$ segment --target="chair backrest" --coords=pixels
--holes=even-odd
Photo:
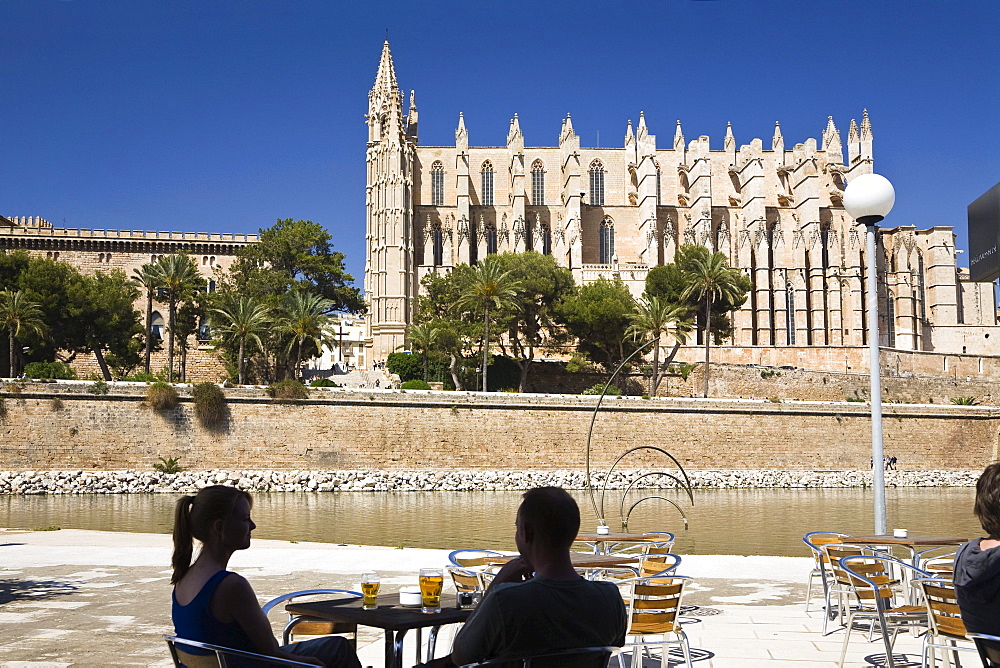
[[[639,577],[650,577],[674,572],[680,564],[682,560],[680,556],[672,553],[664,553],[660,554],[642,555],[640,561],[638,572]]]
[[[314,665],[296,661],[228,648],[192,640],[183,639],[173,636],[164,636],[176,667],[197,668],[226,668],[231,664],[245,665],[250,662],[256,665],[270,666],[301,667]]]
[[[644,546],[643,553],[660,553],[669,552],[675,540],[675,536],[672,532],[663,532],[644,532],[643,536],[651,537],[655,537],[655,540],[649,540]]]
[[[968,638],[974,641],[982,659],[984,668],[995,668],[1000,665],[1000,636],[970,632],[966,634]]]
[[[860,604],[870,603],[882,610],[891,607],[893,598],[897,592],[892,586],[901,582],[893,577],[893,570],[900,573],[910,572],[911,581],[922,578],[929,578],[930,574],[907,563],[892,557],[868,554],[840,557],[834,565],[834,573],[844,573]],[[834,552],[828,550],[832,559]]]
[[[958,639],[965,639],[967,631],[962,620],[953,584],[950,580],[921,578],[914,581],[920,587],[927,605],[931,632],[935,635],[940,635]]]
[[[628,600],[628,635],[656,635],[676,631],[679,627],[677,617],[680,610],[682,594],[685,584],[689,579],[684,576],[673,576],[662,578],[636,578],[632,580]]]
[[[802,539],[809,548],[814,557],[817,568],[821,568],[827,563],[827,556],[825,550],[826,546],[842,543],[846,535],[841,533],[821,531],[814,531],[804,535]]]
[[[568,649],[534,656],[503,659],[494,659],[472,664],[465,664],[459,668],[475,668],[500,665],[520,661],[523,668],[606,668],[612,655],[617,648],[609,646],[605,647],[592,647]]]
[[[466,592],[481,591],[483,587],[480,577],[480,573],[464,568],[452,567],[448,567],[448,571],[451,575],[455,587],[457,592]]]
[[[329,595],[333,594],[353,598],[360,598],[364,595],[358,591],[339,589],[311,589],[309,590],[302,590],[281,595],[270,600],[263,605],[262,610],[266,617],[277,605],[295,598],[318,595]]]
[[[450,552],[449,556],[449,561],[452,566],[462,568],[475,568],[488,566],[496,557],[504,557],[502,553],[494,551],[478,549],[461,549]]]
[[[867,587],[866,583],[855,578],[842,567],[840,559],[870,555],[870,551],[858,546],[839,543],[829,543],[821,547],[826,559],[824,563],[832,575],[835,583],[845,589],[851,589],[860,584],[863,589]],[[878,575],[869,565],[859,565],[865,575]],[[869,599],[874,598],[872,592],[866,592],[861,597]],[[880,563],[875,568],[880,569],[884,568]],[[882,583],[883,578],[877,580]],[[888,578],[883,579],[887,582]]]

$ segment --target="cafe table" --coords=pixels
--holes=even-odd
[[[631,533],[612,533],[602,534],[594,532],[595,533],[581,533],[575,538],[576,542],[582,542],[593,546],[595,554],[600,553],[608,553],[616,545],[620,543],[627,543],[658,542],[664,540],[662,535],[655,534]]]
[[[966,542],[968,538],[920,536],[897,537],[893,535],[865,535],[863,536],[846,536],[842,538],[843,543],[857,545],[880,546],[897,546],[904,547],[910,550],[912,565],[916,568],[920,568],[920,556],[922,552],[917,548],[927,548],[953,546],[957,546]]]
[[[639,561],[638,555],[620,554],[598,554],[574,552],[570,552],[571,561],[574,568],[587,569],[596,569],[637,565]],[[490,564],[501,565],[506,563],[518,555],[489,557]]]
[[[419,633],[421,629],[430,627],[429,648],[433,647],[439,627],[445,625],[465,622],[474,610],[466,608],[457,608],[455,595],[441,594],[441,611],[436,613],[423,613],[419,607],[400,606],[398,593],[378,596],[378,607],[374,610],[363,610],[361,598],[322,600],[287,604],[284,609],[292,615],[304,616],[336,622],[346,622],[385,630],[385,668],[402,668],[403,643],[406,633],[411,630],[417,630],[417,656],[420,661]]]

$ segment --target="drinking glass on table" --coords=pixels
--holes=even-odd
[[[363,609],[368,610],[377,609],[377,597],[380,586],[380,579],[378,574],[374,572],[371,572],[362,574],[361,581],[361,587],[363,595]]]
[[[419,582],[422,600],[422,612],[427,613],[435,613],[440,612],[441,608],[440,604],[444,578],[443,577],[443,570],[440,568],[425,568],[420,570],[419,577]]]

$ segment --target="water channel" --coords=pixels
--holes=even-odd
[[[509,550],[513,548],[514,515],[521,496],[515,492],[373,492],[369,493],[272,493],[255,495],[253,517],[258,526],[253,536],[260,538],[403,547],[443,548],[478,547]],[[695,490],[695,506],[690,506],[675,489],[661,492],[683,507],[691,527],[685,532],[679,513],[665,501],[651,500],[640,504],[632,514],[628,529],[636,531],[668,530],[677,533],[676,551],[681,554],[728,554],[806,556],[801,536],[811,530],[831,530],[859,534],[872,534],[872,495],[869,489],[758,489],[754,490]],[[130,532],[170,533],[175,494],[139,495],[61,495],[0,497],[0,526],[35,529],[53,527]],[[983,532],[972,513],[974,488],[893,488],[887,489],[888,527],[907,527],[912,535],[975,537]],[[578,490],[572,492],[581,505],[584,529],[592,529],[597,521],[586,491]],[[617,530],[619,496],[610,490],[604,502],[608,523]]]

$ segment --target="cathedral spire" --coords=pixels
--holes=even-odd
[[[684,136],[682,131],[681,122],[680,120],[676,120],[676,125],[673,145],[675,150],[684,151]]]
[[[389,42],[385,40],[376,77],[373,87],[372,93],[376,95],[381,95],[388,99],[395,97],[398,98],[398,86],[392,57]]]
[[[776,120],[774,134],[772,140],[772,150],[777,152],[778,151],[784,152],[784,142],[780,127],[780,122]]]
[[[864,109],[860,132],[860,141],[872,141],[873,138],[871,125],[867,109]]]
[[[398,87],[388,40],[384,44],[374,85],[369,94],[368,124],[369,128],[369,141],[381,141],[392,138],[391,141],[398,141],[404,132],[404,119],[402,111],[402,93]]]
[[[509,130],[507,138],[507,144],[510,145],[518,139],[522,137],[522,132],[519,123],[518,115],[516,112],[510,122]]]
[[[415,140],[418,138],[418,117],[417,106],[415,100],[415,90],[410,90],[410,101],[408,109],[408,113],[406,118],[407,130],[407,135]]]
[[[458,126],[455,132],[456,141],[456,145],[460,147],[468,148],[468,131],[467,131],[464,119],[464,114],[460,111],[458,123]]]
[[[648,131],[643,111],[640,111],[639,119],[637,129],[636,131],[637,139],[640,140],[644,139],[647,135]]]
[[[822,149],[828,153],[827,159],[830,164],[841,164],[843,160],[843,150],[840,133],[835,124],[832,116],[829,116],[827,126],[823,133],[822,142]]]
[[[736,148],[736,141],[732,130],[732,126],[731,122],[727,122],[727,126],[724,141],[724,150],[732,152],[735,152]]]
[[[627,148],[635,144],[635,138],[633,130],[632,122],[630,118],[627,123],[627,128],[624,140],[624,146]]]

